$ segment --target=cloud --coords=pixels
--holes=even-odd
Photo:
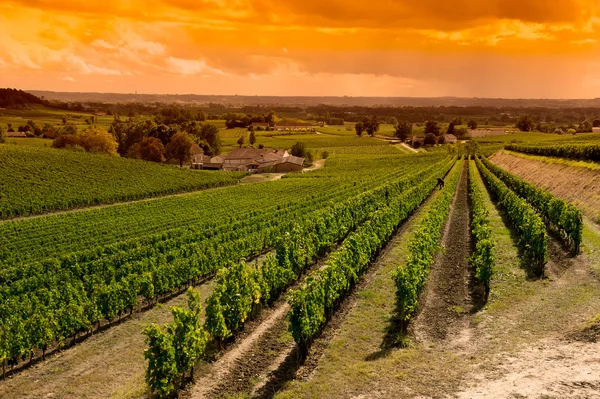
[[[172,73],[184,75],[225,75],[225,73],[218,69],[209,67],[205,60],[197,60],[183,59],[171,57],[168,57],[166,61],[168,67],[168,71]]]
[[[65,76],[60,79],[66,81],[71,82],[76,82],[76,81],[73,77],[69,76]]]

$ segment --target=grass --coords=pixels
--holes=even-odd
[[[389,319],[394,310],[394,286],[389,274],[399,262],[403,262],[406,255],[407,238],[425,212],[420,212],[402,236],[394,239],[391,250],[380,260],[383,264],[369,284],[358,295],[357,302],[326,349],[311,380],[290,382],[276,398],[341,398],[366,396],[403,398],[422,397],[445,397],[459,390],[471,373],[493,373],[497,365],[488,360],[501,353],[513,353],[524,347],[533,346],[545,338],[562,336],[574,326],[586,326],[600,307],[600,285],[596,279],[581,276],[577,270],[569,270],[557,281],[528,281],[520,265],[517,246],[501,215],[484,188],[485,204],[489,211],[493,238],[496,242],[497,262],[488,304],[479,313],[467,315],[472,333],[464,349],[453,347],[444,342],[421,345],[412,341],[406,349],[388,349],[382,346]],[[584,235],[585,262],[600,264],[600,235],[588,228]],[[484,186],[480,178],[478,184]]]
[[[37,398],[50,397],[65,399],[87,398],[92,399],[98,398],[141,399],[147,397],[144,375],[146,362],[142,354],[145,348],[144,337],[141,333],[145,327],[153,323],[163,324],[172,322],[170,306],[186,307],[186,295],[181,295],[148,311],[138,314],[118,325],[114,326],[71,348],[51,356],[45,361],[26,371],[19,373],[5,381],[0,381],[0,398],[5,399]],[[196,288],[204,299],[210,295],[214,287],[214,282],[209,282]]]
[[[238,172],[216,172],[184,169],[168,165],[161,165],[145,161],[36,146],[26,146],[8,143],[0,145],[0,173],[3,177],[0,183],[0,218],[42,213],[50,211],[139,199],[227,185],[235,184],[246,174]]]
[[[6,127],[9,122],[16,131],[19,126],[27,124],[28,120],[33,120],[36,124],[41,126],[47,123],[59,127],[63,125],[62,120],[65,116],[67,121],[76,125],[79,131],[91,126],[84,121],[93,117],[93,113],[89,112],[72,111],[52,108],[37,104],[31,104],[28,109],[6,109],[0,110],[0,126]],[[95,116],[95,124],[107,129],[113,121],[113,116]]]
[[[589,169],[594,170],[600,170],[600,163],[597,162],[573,160],[565,158],[533,155],[512,151],[506,150],[502,150],[506,153],[515,156],[530,160],[544,162],[549,164],[553,164],[576,167],[580,167]]]

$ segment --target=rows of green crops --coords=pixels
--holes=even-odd
[[[0,319],[3,327],[0,331],[0,357],[12,363],[92,328],[104,320],[111,320],[125,312],[134,310],[142,304],[151,304],[157,297],[170,293],[210,275],[229,263],[257,255],[275,246],[298,219],[310,218],[313,214],[342,201],[358,199],[366,192],[427,168],[442,159],[443,155],[422,156],[382,155],[361,167],[355,166],[352,160],[343,157],[331,159],[333,165],[311,173],[311,179],[290,177],[279,181],[256,185],[240,186],[93,210],[3,223],[0,227],[6,238],[0,245]]]
[[[294,225],[276,245],[276,257],[268,256],[262,264],[252,267],[242,262],[220,270],[216,286],[211,296],[207,300],[206,319],[203,332],[197,325],[197,317],[189,317],[182,327],[202,340],[208,336],[219,343],[237,332],[246,322],[257,314],[257,305],[267,306],[278,297],[285,288],[295,281],[337,244],[343,240],[341,247],[333,253],[322,275],[330,277],[332,269],[341,274],[343,268],[350,270],[357,259],[350,257],[352,251],[367,251],[373,248],[360,241],[377,234],[381,246],[397,226],[397,218],[401,220],[423,200],[434,187],[436,180],[454,162],[446,158],[424,169],[420,167],[425,159],[415,157],[412,172],[398,179],[390,179],[386,184],[355,197],[334,203],[318,211],[296,219]],[[170,324],[161,329],[154,325],[145,331],[149,346],[145,354],[148,360],[147,379],[151,389],[158,395],[168,394],[176,387],[176,375],[171,370],[178,369],[180,374],[187,372],[185,366],[178,366],[176,359],[169,356],[170,348],[186,344],[180,343]],[[326,283],[315,272],[309,279],[309,286],[313,288],[318,281],[332,289],[342,287],[337,280]],[[203,351],[190,348],[184,352],[195,353],[195,357],[185,364],[193,364]],[[292,326],[295,326],[293,315],[308,318],[314,316],[302,311],[291,314]],[[373,257],[361,256],[363,264]],[[175,323],[178,323],[179,316],[174,312]],[[316,324],[314,334],[320,329]],[[294,337],[299,339],[293,330]]]
[[[218,173],[177,168],[170,165],[161,165],[143,161],[41,147],[7,144],[0,146],[0,219],[23,215],[38,214],[50,211],[131,200],[236,184],[245,174],[238,172],[228,172]]]

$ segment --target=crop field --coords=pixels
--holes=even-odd
[[[440,146],[417,153],[377,138],[360,137],[342,127],[326,127],[315,133],[280,135],[257,134],[257,144],[288,149],[299,140],[318,157],[325,151],[328,155],[316,169],[239,185],[244,173],[205,172],[124,159],[8,142],[0,146],[0,212],[0,339],[0,398],[118,398],[179,397],[183,398],[524,397],[531,392],[568,398],[595,396],[600,366],[591,360],[598,351],[600,292],[600,203],[600,174],[592,135],[566,136],[531,133],[477,139],[479,146]],[[221,130],[225,151],[233,147],[245,129]]]
[[[145,198],[235,184],[243,177],[244,173],[229,173],[215,174],[210,172],[176,168],[168,165],[157,165],[149,162],[34,146],[24,146],[17,143],[0,144],[0,173],[3,177],[0,183],[0,219],[72,208]]]
[[[19,126],[27,124],[29,120],[33,120],[36,124],[41,125],[48,123],[54,126],[59,126],[63,124],[63,116],[69,122],[75,124],[78,130],[83,130],[91,125],[85,121],[90,119],[94,114],[90,112],[79,112],[46,107],[41,105],[33,104],[27,109],[6,109],[0,110],[0,124],[4,127],[10,123],[16,131]],[[107,129],[113,121],[113,116],[94,116],[96,124]]]

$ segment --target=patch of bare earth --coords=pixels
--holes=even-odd
[[[548,340],[531,347],[513,354],[506,354],[486,360],[497,364],[497,369],[495,374],[498,378],[484,374],[476,375],[470,382],[472,386],[460,393],[455,397],[467,399],[473,398],[490,399],[542,398],[547,399],[554,398],[558,399],[571,398],[575,399],[594,398],[600,398],[600,343],[589,344],[578,342],[562,342],[554,340]]]
[[[448,339],[464,344],[468,342],[470,334],[468,330],[469,324],[467,315],[473,307],[473,303],[469,290],[471,276],[468,258],[471,251],[471,244],[468,195],[467,187],[468,183],[468,175],[465,163],[444,231],[442,240],[443,248],[429,274],[428,281],[420,302],[422,305],[418,315],[412,325],[411,330],[419,342],[424,343],[442,341]]]
[[[584,211],[588,218],[595,221],[600,215],[600,171],[586,168],[559,164],[553,164],[517,156],[501,151],[490,158],[493,163],[539,187],[546,189],[558,197],[562,198],[574,204]]]
[[[203,398],[222,397],[244,394],[260,398],[272,398],[288,381],[309,379],[317,366],[324,352],[349,313],[355,305],[361,291],[377,273],[382,263],[380,261],[395,245],[404,232],[409,222],[405,222],[400,227],[391,241],[384,249],[369,270],[354,288],[350,296],[344,300],[320,336],[311,346],[308,358],[301,365],[298,360],[297,347],[288,331],[288,322],[286,316],[289,306],[284,299],[280,299],[274,309],[268,310],[266,315],[261,315],[260,319],[247,326],[248,335],[238,337],[235,344],[231,347],[215,362],[206,366],[204,372],[182,396],[195,399]],[[325,260],[321,260],[315,269],[323,267]]]

